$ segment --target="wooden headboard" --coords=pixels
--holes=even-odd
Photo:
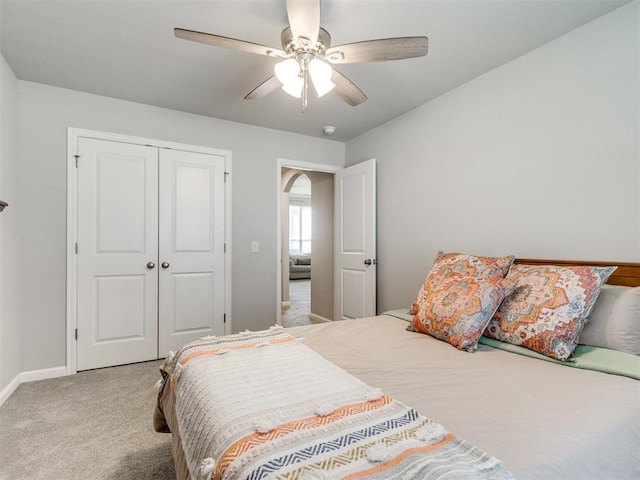
[[[519,264],[544,265],[575,266],[619,266],[609,278],[607,283],[612,285],[635,286],[640,286],[640,263],[630,262],[614,262],[592,261],[561,260],[539,259],[534,259],[516,258],[514,263]]]

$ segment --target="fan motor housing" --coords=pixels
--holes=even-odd
[[[283,49],[287,54],[290,54],[301,48],[307,50],[313,51],[322,54],[330,47],[331,41],[331,36],[328,31],[322,28],[319,29],[318,38],[316,46],[305,47],[297,45],[295,41],[290,27],[286,27],[281,33],[281,41]]]

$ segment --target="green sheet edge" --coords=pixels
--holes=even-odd
[[[560,361],[543,355],[523,347],[510,344],[482,336],[479,341],[480,344],[522,355],[570,367],[598,371],[640,380],[640,356],[605,348],[582,345],[577,346],[570,361]],[[383,314],[399,318],[410,323],[413,318],[406,308],[384,312]]]

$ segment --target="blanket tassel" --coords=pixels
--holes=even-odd
[[[216,465],[216,461],[212,458],[208,457],[201,462],[199,474],[202,479],[210,479],[215,469]]]

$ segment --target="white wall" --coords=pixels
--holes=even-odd
[[[21,368],[25,371],[65,365],[66,185],[66,129],[68,126],[232,150],[232,295],[233,331],[266,328],[275,323],[277,303],[276,298],[276,157],[343,166],[345,144],[336,142],[247,125],[26,82],[20,80],[20,162],[18,177],[21,209],[21,241],[19,251],[22,280],[26,288],[26,298],[22,305],[22,325]],[[260,241],[260,253],[250,253],[251,240]]]
[[[640,261],[640,250],[639,55],[639,2],[633,2],[450,92],[347,143],[347,166],[375,156],[378,162],[378,311],[409,306],[439,249],[489,255],[513,254],[523,257]]]
[[[0,215],[0,391],[1,393],[20,371],[20,319],[18,310],[20,290],[20,282],[17,274],[16,249],[18,244],[17,221],[21,208],[16,196],[16,175],[18,152],[17,148],[18,128],[18,81],[3,57],[0,56],[0,199],[10,204]]]
[[[333,270],[334,260],[334,174],[323,172],[306,172],[312,183],[312,256],[310,308],[311,313],[323,319],[333,319],[334,307],[334,274]]]

